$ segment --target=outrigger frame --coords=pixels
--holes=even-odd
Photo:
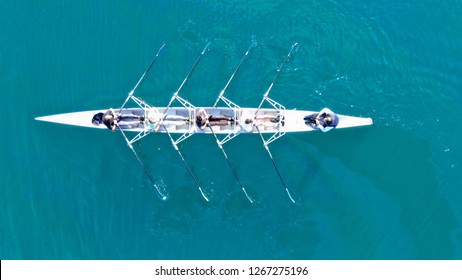
[[[278,131],[276,132],[267,140],[264,138],[259,128],[255,124],[255,128],[256,128],[263,142],[264,147],[267,151],[279,177],[285,189],[288,196],[293,203],[296,203],[292,196],[280,172],[269,148],[269,144],[285,135],[286,131],[281,131],[281,123],[284,122],[284,117],[285,107],[279,103],[268,97],[269,94],[272,89],[275,82],[279,76],[282,70],[286,64],[288,62],[293,51],[298,45],[298,43],[294,43],[291,48],[283,63],[278,70],[276,75],[268,89],[263,96],[262,100],[257,110],[254,115],[254,120],[256,120],[258,112],[265,101],[266,101],[272,106],[276,109],[279,115],[278,124]]]
[[[210,199],[205,194],[177,145],[192,136],[195,132],[195,128],[194,115],[196,110],[195,106],[185,99],[179,96],[179,93],[210,46],[210,42],[208,42],[194,64],[181,84],[170,100],[159,121],[158,125],[162,127],[168,135],[174,148],[178,153],[199,190],[203,198],[207,201]],[[283,178],[275,162],[268,145],[281,137],[285,135],[285,131],[281,131],[281,125],[284,121],[284,115],[285,107],[268,96],[274,84],[298,43],[294,43],[291,48],[283,63],[278,70],[276,75],[262,99],[253,117],[254,119],[253,125],[257,130],[277,172],[290,200],[295,203]],[[224,144],[238,136],[240,130],[238,126],[240,118],[241,107],[224,96],[226,90],[235,76],[253,46],[251,45],[243,57],[216,100],[212,108],[209,113],[213,112],[220,101],[226,104],[234,113],[233,131],[220,140],[207,119],[207,126],[215,137],[216,142],[226,159],[228,164],[247,199],[252,203],[255,201],[249,196],[229,158],[223,147]],[[188,130],[175,140],[170,132],[164,124],[168,111],[171,107],[174,101],[178,101],[181,105],[187,109],[189,113],[189,126]],[[267,139],[264,138],[255,121],[259,112],[265,101],[269,103],[278,113],[278,131]],[[128,94],[119,111],[120,114],[129,100],[133,100],[144,112],[144,117],[147,118],[147,112],[156,108],[138,97],[134,96],[136,90],[142,82],[164,48],[166,44],[164,43],[159,49],[155,57],[132,90]],[[132,151],[151,182],[163,200],[168,199],[164,193],[155,183],[149,172],[133,147],[133,143],[147,136],[153,131],[149,126],[145,126],[144,130],[140,132],[129,141],[123,129],[118,127],[128,146]]]
[[[234,128],[232,132],[228,134],[221,140],[218,138],[211,125],[209,125],[207,120],[208,126],[213,134],[215,139],[218,146],[222,152],[227,162],[235,177],[246,197],[252,204],[254,201],[249,195],[246,190],[244,186],[241,182],[237,173],[234,167],[231,163],[227,154],[223,147],[224,144],[237,136],[240,133],[236,133],[236,129],[238,132],[239,130],[236,126],[238,117],[237,114],[238,110],[240,113],[240,106],[223,96],[226,90],[244,61],[253,45],[251,45],[240,62],[216,100],[210,112],[211,113],[213,112],[220,100],[228,106],[234,113],[234,122],[233,124]]]
[[[180,91],[183,87],[188,79],[191,75],[210,45],[209,41],[204,48],[201,54],[192,67],[185,78],[180,86],[177,90],[173,95],[171,99],[164,112],[162,119],[160,120],[160,124],[164,129],[167,133],[175,150],[177,151],[179,155],[186,167],[190,175],[194,181],[200,192],[203,198],[208,202],[209,198],[205,194],[180,150],[178,144],[185,140],[194,134],[193,127],[194,123],[191,119],[192,112],[195,112],[195,107],[188,101],[180,97],[179,94]],[[190,116],[189,127],[188,131],[181,135],[178,139],[174,140],[167,128],[163,123],[167,116],[167,112],[170,107],[175,100],[176,100],[185,107],[188,111]]]

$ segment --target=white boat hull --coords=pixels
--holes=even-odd
[[[302,132],[318,130],[309,125],[305,124],[304,117],[317,113],[316,111],[291,110],[282,110],[280,113],[283,121],[274,123],[267,120],[270,117],[278,117],[278,112],[274,109],[260,109],[257,114],[257,118],[266,119],[257,122],[257,126],[262,133],[289,132]],[[223,126],[213,126],[215,134],[244,133],[259,133],[255,127],[246,127],[244,118],[247,116],[253,116],[257,110],[256,108],[243,108],[234,110],[227,108],[215,108],[212,113],[210,107],[204,107],[205,111],[210,115],[223,115],[228,116],[236,121]],[[167,110],[167,118],[164,122],[165,128],[171,133],[184,133],[189,131],[193,133],[211,133],[210,129],[205,129],[201,130],[194,122],[196,113],[198,109],[193,110],[182,107],[174,107]],[[53,115],[34,118],[37,120],[75,126],[77,126],[100,129],[108,129],[104,124],[96,125],[92,124],[92,119],[94,115],[100,112],[104,112],[107,110],[93,110],[86,111]],[[153,126],[149,122],[149,115],[155,112],[149,111],[145,111],[139,108],[130,108],[128,109],[123,109],[122,114],[133,114],[142,116],[146,119],[140,123],[138,127],[130,129],[123,129],[127,131],[139,132],[152,130]],[[337,115],[339,118],[339,122],[335,129],[370,125],[373,123],[371,118],[356,117],[341,115]],[[168,118],[173,116],[185,118],[192,121],[187,122],[169,121]],[[158,108],[150,110],[157,110],[156,114],[163,114],[166,108]],[[160,133],[166,133],[163,126],[157,131]]]

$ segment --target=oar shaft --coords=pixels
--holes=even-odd
[[[148,67],[139,80],[135,86],[133,90],[134,92],[140,84],[144,79],[146,75],[149,71],[157,59],[161,51],[162,51],[166,44],[164,43],[160,48],[157,53],[155,57]]]
[[[246,58],[250,50],[253,46],[252,44],[248,49],[235,70],[229,79],[227,83],[223,89],[220,93],[218,97],[213,106],[211,111],[213,111],[217,105],[219,101],[224,94],[235,75],[238,71]]]
[[[269,148],[261,132],[257,126],[255,126],[263,142],[264,146],[267,151],[279,177],[290,199],[294,204],[295,202],[295,201],[292,197],[286,184],[282,176]]]
[[[269,94],[272,89],[274,84],[279,76],[282,70],[288,61],[289,61],[291,54],[295,48],[298,44],[299,43],[294,43],[296,44],[293,44],[288,54],[282,64],[279,68],[276,75],[273,80],[268,89],[265,93],[261,102],[255,113],[255,117],[256,116],[264,102],[264,101]]]
[[[252,203],[254,202],[252,198],[248,195],[246,190],[242,183],[241,182],[237,173],[234,167],[231,163],[226,152],[222,146],[222,145],[212,127],[210,125],[209,127],[217,142],[218,146],[222,152],[226,160],[236,179],[241,187],[241,188],[249,201]]]
[[[267,150],[270,155],[271,160],[282,183],[290,199],[294,204],[295,202],[295,201],[292,197],[286,184],[273,158],[269,150],[267,148]]]
[[[157,191],[160,196],[161,196],[162,200],[166,200],[167,198],[168,197],[164,194],[163,193],[155,183],[149,172],[144,164],[137,154],[132,145],[126,136],[123,130],[119,127],[118,127],[123,136],[127,143],[127,144],[134,154],[137,159],[139,163],[142,167],[145,173],[154,187]]]
[[[178,93],[182,88],[186,82],[188,78],[189,78],[196,67],[203,56],[205,52],[208,48],[210,46],[211,42],[208,42],[201,53],[201,54],[196,61],[181,84],[176,92]]]
[[[178,89],[173,95],[166,108],[163,115],[162,119],[160,120],[161,122],[162,123],[165,119],[166,118],[168,109],[170,108],[173,102],[174,102],[183,86],[184,86],[186,82],[193,72],[206,51],[209,47],[211,43],[212,42],[208,42],[201,53],[201,54],[196,61],[181,84]]]
[[[133,88],[124,102],[121,107],[119,111],[119,114],[134,93],[137,88],[141,83],[144,79],[146,75],[152,67],[155,62],[157,59],[161,51],[162,51],[166,44],[164,43],[159,49],[155,57],[150,64],[141,77],[138,81],[134,88]]]
[[[276,75],[267,91],[265,94],[267,95],[269,93],[273,86],[275,82],[279,76],[282,70],[288,61],[289,61],[291,54],[295,48],[298,44],[299,43],[294,43],[296,44],[293,44],[290,50],[283,63],[278,70]]]
[[[180,157],[185,165],[190,175],[194,181],[204,199],[208,202],[209,200],[210,199],[206,196],[198,182],[189,166],[186,161],[181,152],[170,133],[165,126],[166,125],[162,125],[164,129],[167,133],[171,141],[173,146],[178,153]]]

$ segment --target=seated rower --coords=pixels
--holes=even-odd
[[[109,129],[114,132],[118,126],[123,129],[130,129],[138,127],[140,123],[144,121],[144,117],[139,115],[131,114],[116,114],[114,110],[111,108],[104,113],[98,113],[93,116],[92,123],[98,127],[102,122]]]
[[[164,119],[163,115],[157,112],[152,113],[150,112],[148,116],[149,125],[153,131],[154,133],[158,132],[158,131],[162,125],[182,125],[186,124],[187,119],[183,116],[177,115],[166,115]]]
[[[196,117],[196,124],[199,129],[203,130],[208,126],[225,126],[230,125],[233,121],[234,123],[234,119],[224,115],[212,115],[208,116],[205,111],[206,110],[202,108],[197,112]]]
[[[208,118],[208,125],[211,126],[225,126],[229,125],[234,122],[234,119],[224,115],[210,115]]]
[[[208,117],[204,109],[202,108],[197,112],[196,117],[196,125],[199,129],[203,130],[206,128],[207,124],[207,119]]]
[[[316,129],[318,129],[324,132],[326,132],[334,128],[338,125],[339,119],[337,115],[329,109],[327,108],[323,108],[319,113],[304,117],[305,123],[305,124],[309,125]]]
[[[270,116],[258,116],[254,119],[255,118],[247,118],[245,121],[246,124],[248,124],[252,123],[257,126],[275,126],[278,122],[279,124],[279,115],[278,117]]]
[[[257,116],[255,117],[248,112],[244,112],[241,117],[244,121],[245,122],[241,123],[241,127],[248,132],[252,131],[253,127],[253,126],[257,126],[274,127],[278,125],[280,119],[279,115],[275,117],[276,116],[270,115],[263,115]]]
[[[210,121],[219,121],[234,122],[234,119],[230,117],[223,115],[210,115],[208,119]]]
[[[144,116],[141,116],[133,114],[121,114],[123,115],[119,115],[117,119],[117,124],[119,128],[124,129],[133,129],[139,127],[139,126],[144,120]]]
[[[103,124],[107,126],[106,127],[112,131],[116,131],[115,130],[117,126],[117,119],[116,114],[112,108],[111,108],[103,114],[102,119]]]

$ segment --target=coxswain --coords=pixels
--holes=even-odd
[[[339,119],[337,115],[329,109],[328,108],[324,108],[315,116],[314,121],[315,127],[320,130],[324,132],[326,132],[334,128],[338,125]]]

